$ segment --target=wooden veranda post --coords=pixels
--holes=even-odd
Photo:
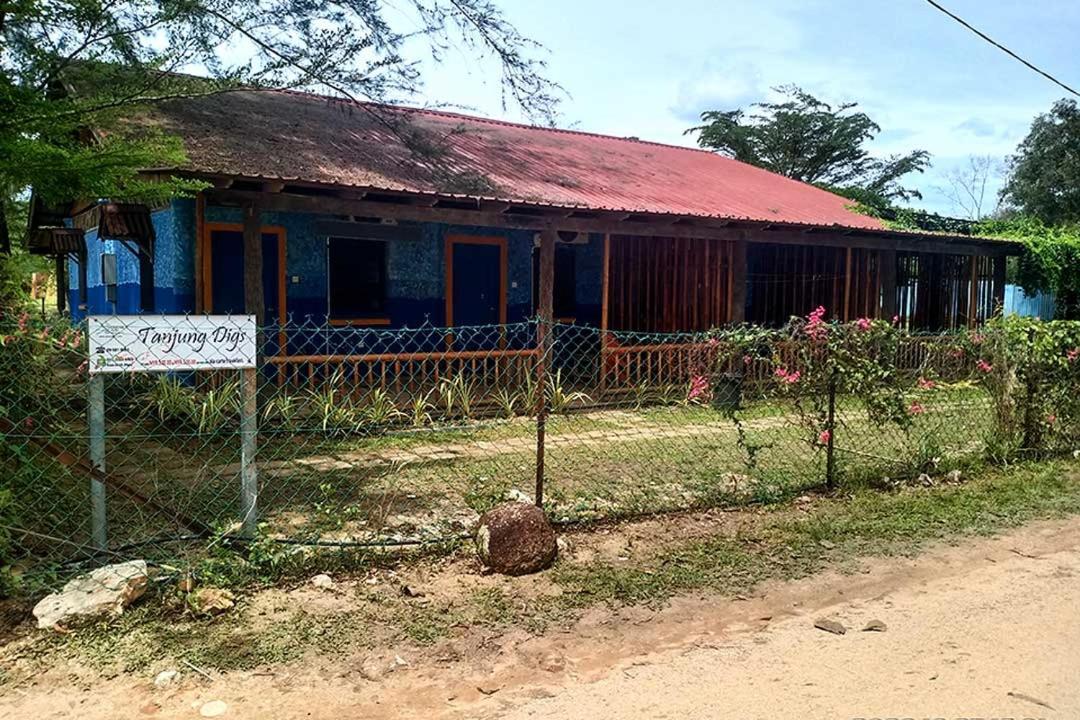
[[[609,307],[610,283],[611,240],[610,233],[605,233],[603,237],[601,297],[600,340],[599,369],[598,367],[599,385],[602,390],[606,389],[607,380],[606,375],[607,363],[608,331],[610,311]]]
[[[1006,282],[1006,268],[1007,258],[1003,255],[993,257],[993,296],[994,314],[999,315],[1005,314],[1004,313]]]
[[[728,313],[729,323],[733,325],[742,324],[745,320],[747,281],[747,240],[739,239],[732,242],[731,263],[729,278],[729,304]]]
[[[205,208],[206,200],[204,192],[199,192],[195,198],[195,232],[194,261],[195,309],[197,314],[205,311],[203,299],[205,278],[204,267],[204,256],[209,250],[203,246],[206,242],[205,231]]]
[[[67,260],[65,255],[58,254],[55,259],[56,290],[57,294],[56,302],[57,310],[60,315],[64,314],[66,310],[66,304],[68,284],[66,270]]]
[[[881,287],[881,318],[890,322],[897,314],[897,255],[895,250],[882,250],[879,255],[880,269],[879,276]]]
[[[538,404],[537,413],[537,444],[535,502],[538,507],[543,507],[545,438],[547,407],[546,397],[547,377],[547,366],[551,359],[551,352],[553,345],[553,296],[556,232],[552,227],[542,231],[539,252],[540,269],[539,274],[539,299],[537,336],[539,355],[537,367]]]
[[[261,205],[257,202],[252,202],[244,206],[243,234],[244,276],[243,277],[245,313],[255,315],[258,328],[261,329],[265,321],[265,309],[263,279],[261,216]],[[262,350],[261,345],[256,348],[261,358]]]

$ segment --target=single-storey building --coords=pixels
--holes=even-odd
[[[165,103],[137,120],[182,138],[188,159],[182,167],[147,168],[147,175],[181,175],[208,183],[199,195],[152,209],[105,201],[73,206],[62,218],[36,207],[33,242],[38,250],[67,258],[68,301],[73,315],[112,313],[254,312],[264,324],[302,323],[324,327],[503,326],[547,313],[555,320],[611,331],[670,333],[744,322],[777,325],[822,305],[835,318],[898,317],[905,326],[934,331],[976,324],[990,317],[1003,302],[1006,257],[1015,246],[988,239],[896,231],[853,208],[849,199],[704,150],[582,132],[529,126],[447,112],[360,104],[293,91],[237,91]],[[310,354],[310,348],[271,333],[284,341],[271,355]]]

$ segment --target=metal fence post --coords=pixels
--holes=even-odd
[[[245,536],[254,536],[257,528],[258,510],[257,438],[258,434],[257,411],[258,368],[241,369],[241,412],[240,423],[241,445],[241,507],[242,531]]]
[[[835,411],[836,389],[836,375],[834,370],[830,376],[828,387],[827,428],[828,433],[826,447],[827,454],[826,477],[826,487],[831,490],[836,488],[835,449]]]
[[[88,383],[89,398],[88,403],[89,454],[92,467],[100,473],[105,473],[105,452],[104,376],[100,374],[90,376]],[[107,545],[107,524],[106,491],[104,483],[92,477],[90,481],[91,517],[91,536],[93,548],[105,549]]]

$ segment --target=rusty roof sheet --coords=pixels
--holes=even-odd
[[[183,138],[189,162],[178,171],[340,185],[369,189],[442,194],[565,207],[883,230],[881,220],[852,211],[849,200],[806,184],[703,150],[581,132],[536,127],[445,112],[353,103],[304,93],[285,91],[238,91],[165,103],[137,122],[154,125]]]

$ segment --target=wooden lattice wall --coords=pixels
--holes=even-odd
[[[924,330],[943,330],[975,325],[989,319],[995,311],[996,299],[994,257],[904,252],[897,255],[897,314],[906,327]]]
[[[882,252],[874,250],[807,245],[752,244],[747,252],[747,303],[746,318],[748,322],[769,326],[782,326],[793,316],[804,316],[819,306],[826,308],[828,317],[849,320],[861,317],[880,318],[882,311]]]
[[[732,292],[732,264],[733,242],[713,239],[611,236],[609,250],[608,327],[613,330],[628,330],[650,332],[670,332],[704,330],[729,323]]]

